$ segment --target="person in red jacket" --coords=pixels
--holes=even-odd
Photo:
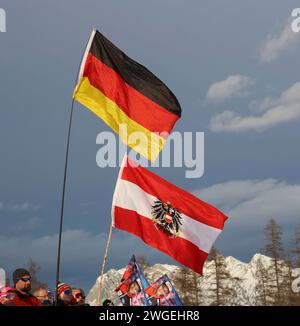
[[[0,305],[7,305],[5,306],[13,305],[13,301],[16,295],[14,289],[8,286],[7,287],[1,288],[0,291]]]
[[[30,295],[31,285],[31,276],[29,272],[25,269],[19,268],[14,271],[13,276],[13,280],[15,289],[15,293],[16,295],[13,301],[13,305],[16,306],[42,306],[40,302],[36,297],[31,294]]]

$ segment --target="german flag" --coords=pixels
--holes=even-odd
[[[74,93],[74,99],[91,110],[118,134],[123,142],[148,159],[155,161],[175,123],[181,117],[181,110],[179,102],[169,88],[151,72],[146,68],[129,57],[106,38],[100,32],[93,30],[86,49],[80,69],[78,80]]]

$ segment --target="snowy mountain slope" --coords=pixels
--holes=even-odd
[[[254,291],[256,283],[255,276],[257,269],[258,262],[260,261],[264,267],[268,267],[271,263],[271,258],[260,254],[255,254],[249,263],[242,262],[230,256],[225,258],[225,261],[227,269],[230,274],[230,278],[228,280],[228,287],[232,286],[235,278],[241,278],[240,284],[237,290],[237,302],[242,305],[255,305],[254,295]],[[116,294],[114,293],[114,289],[118,284],[124,272],[124,269],[117,270],[113,269],[104,274],[103,283],[103,293],[106,298],[110,298],[117,303],[118,301]],[[164,274],[168,274],[171,280],[175,279],[175,275],[179,272],[179,267],[174,265],[160,264],[156,264],[149,267],[144,271],[149,282],[153,282],[154,281]],[[213,261],[207,261],[204,267],[202,282],[202,288],[204,289],[204,293],[210,286],[213,277],[214,269]],[[92,305],[96,305],[100,280],[99,276],[95,284],[90,290],[87,297],[87,301]],[[203,298],[204,304],[209,305],[210,303],[208,299]]]

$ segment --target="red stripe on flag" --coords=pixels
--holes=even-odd
[[[118,228],[133,234],[139,237],[147,244],[167,254],[172,257],[180,263],[188,267],[198,273],[202,275],[203,266],[208,254],[202,251],[192,243],[179,237],[175,238],[170,238],[161,231],[156,229],[155,225],[151,220],[140,215],[135,211],[125,209],[115,206],[114,209],[114,226]]]
[[[154,196],[164,202],[169,201],[173,207],[193,219],[205,224],[223,230],[224,224],[228,217],[216,208],[209,204],[203,201],[182,189],[179,188],[158,176],[147,169],[140,166],[132,167],[130,162],[127,161],[127,166],[124,166],[121,178],[137,185],[147,193]]]
[[[88,78],[91,84],[102,92],[107,97],[113,101],[133,120],[153,132],[166,132],[170,133],[179,117],[170,112],[136,90],[125,82],[119,74],[90,53],[89,52],[85,65],[83,76]],[[162,135],[163,138],[168,137]]]

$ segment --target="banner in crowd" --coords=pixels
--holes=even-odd
[[[168,276],[165,274],[147,288],[145,289],[146,297],[147,301],[150,306],[182,306],[184,305],[181,300],[179,296],[171,282]]]
[[[149,305],[146,299],[144,290],[149,286],[149,284],[136,260],[134,254],[129,262],[123,275],[121,280],[121,284],[115,289],[123,306],[145,306]]]

